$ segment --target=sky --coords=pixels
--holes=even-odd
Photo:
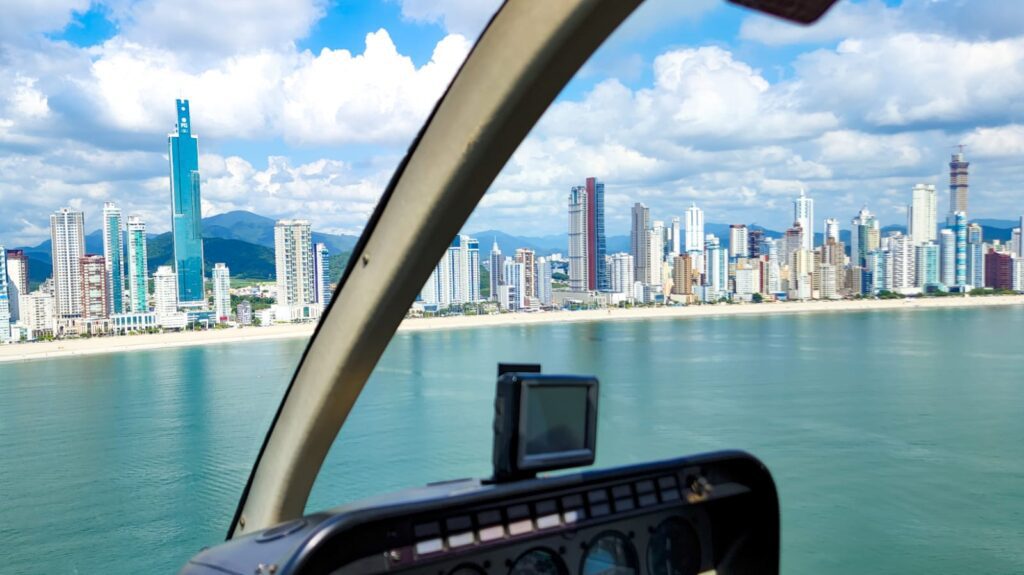
[[[1017,0],[843,0],[817,24],[807,29],[734,7],[720,0],[648,0],[583,67],[513,156],[465,227],[469,231],[495,228],[525,236],[565,233],[567,192],[590,175],[605,181],[607,233],[628,234],[630,205],[639,200],[650,206],[653,219],[669,220],[694,202],[705,210],[708,223],[758,223],[779,230],[792,224],[792,200],[803,188],[816,202],[816,218],[838,217],[844,228],[863,205],[880,215],[883,224],[902,224],[914,183],[936,184],[940,215],[948,208],[948,158],[961,143],[971,164],[971,218],[1012,218],[1024,212],[1024,10]],[[0,20],[0,186],[0,245],[33,245],[48,237],[48,214],[64,205],[85,211],[88,230],[98,228],[103,201],[145,218],[152,233],[170,229],[167,135],[175,126],[174,98],[188,98],[199,143],[204,216],[244,208],[273,218],[307,218],[319,232],[359,233],[409,144],[498,5],[494,0],[276,0],[207,2],[199,0],[14,0]]]

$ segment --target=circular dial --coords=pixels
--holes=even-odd
[[[648,569],[652,575],[695,575],[700,571],[701,551],[699,538],[696,532],[688,522],[677,518],[670,518],[661,523],[652,535],[647,550]]]
[[[617,532],[608,532],[599,535],[592,540],[583,559],[580,571],[582,575],[636,575],[639,571],[639,563],[636,552],[632,544],[626,536]]]
[[[563,562],[555,552],[542,548],[538,548],[526,552],[517,559],[510,570],[509,575],[527,575],[531,574],[544,575],[567,575],[567,570]]]

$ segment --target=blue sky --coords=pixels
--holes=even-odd
[[[947,202],[945,167],[954,144],[965,143],[972,166],[972,217],[1008,217],[1024,210],[1024,14],[1015,0],[867,0],[842,2],[815,27],[802,28],[751,13],[718,0],[649,0],[586,64],[513,157],[467,225],[469,231],[495,227],[535,236],[564,232],[567,189],[593,174],[606,181],[609,232],[626,233],[631,202],[647,202],[654,218],[668,220],[696,201],[710,222],[755,222],[780,229],[792,223],[790,201],[802,187],[815,199],[818,218],[837,217],[845,225],[863,204],[880,214],[884,223],[902,223],[913,183],[936,183],[942,212]],[[200,145],[205,214],[245,208],[271,217],[307,217],[323,231],[358,234],[405,149],[498,3],[493,0],[265,0],[241,3],[210,3],[199,0],[26,0],[7,7],[0,31],[0,111],[0,245],[32,244],[46,238],[49,212],[66,205],[85,210],[88,225],[95,228],[103,201],[117,201],[128,213],[142,215],[157,233],[170,227],[165,136],[173,128],[173,98],[189,97]]]

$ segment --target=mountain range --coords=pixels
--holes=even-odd
[[[246,211],[232,211],[203,219],[204,253],[207,269],[219,262],[227,264],[233,277],[241,279],[273,279],[275,274],[274,245],[274,219]],[[533,249],[540,257],[560,252],[567,255],[568,240],[566,233],[541,236],[519,236],[492,229],[468,234],[478,239],[481,245],[481,260],[485,259],[495,240],[504,255],[512,255],[517,248]],[[353,235],[337,235],[313,231],[312,238],[313,243],[324,243],[332,255],[330,262],[332,281],[338,281],[358,237]],[[23,248],[28,258],[30,282],[35,286],[51,276],[50,239],[37,245]],[[151,273],[160,265],[170,265],[172,258],[171,233],[161,233],[148,236],[148,267]],[[1013,227],[1019,225],[1017,220],[993,219],[979,219],[985,240],[1009,241]],[[630,237],[626,235],[613,235],[606,238],[606,253],[630,252]],[[85,239],[87,253],[103,253],[102,231],[97,230],[88,234]],[[724,247],[728,247],[729,224],[707,223],[704,230],[721,238]],[[763,231],[767,237],[778,238],[783,233],[756,225],[748,226]],[[905,226],[891,225],[882,228],[882,236],[892,231],[906,232]],[[839,238],[849,244],[850,230],[842,230]],[[816,243],[822,243],[822,233],[816,233]]]

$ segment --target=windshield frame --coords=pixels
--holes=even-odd
[[[573,0],[565,2],[508,1],[496,12],[400,163],[351,255],[335,295],[306,348],[264,440],[238,504],[226,538],[247,534],[302,515],[310,492],[323,461],[368,378],[436,262],[473,211],[496,176],[551,103],[587,59],[640,4],[643,0]]]

